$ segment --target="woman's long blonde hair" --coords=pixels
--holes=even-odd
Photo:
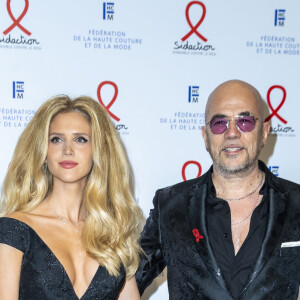
[[[72,100],[67,96],[58,96],[47,101],[38,110],[21,135],[16,146],[3,186],[1,197],[1,215],[4,216],[16,211],[29,211],[36,207],[52,191],[52,176],[44,163],[47,155],[49,127],[52,120],[57,114],[75,111],[83,114],[90,122],[92,133],[93,167],[88,177],[85,189],[83,202],[87,215],[82,234],[82,241],[88,253],[99,261],[99,264],[105,267],[111,275],[118,276],[122,264],[125,269],[127,277],[133,276],[138,266],[140,250],[137,240],[139,224],[142,215],[140,209],[134,201],[132,191],[132,172],[124,149],[118,133],[104,108],[91,98],[83,96]]]

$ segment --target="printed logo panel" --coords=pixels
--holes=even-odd
[[[208,43],[208,39],[204,33],[202,33],[200,26],[204,21],[207,12],[206,7],[204,3],[200,1],[192,1],[187,4],[185,11],[185,16],[188,27],[188,31],[181,37],[181,39],[174,42],[173,54],[189,54],[196,55],[194,54],[203,55],[216,55],[215,48],[212,44]],[[194,24],[190,19],[195,19],[199,20]]]
[[[129,134],[128,129],[128,127],[124,124],[119,123],[121,119],[114,113],[111,111],[113,105],[116,101],[118,96],[118,87],[116,83],[112,81],[103,81],[98,85],[97,92],[97,96],[99,103],[103,106],[110,116],[114,121],[119,122],[115,125],[116,131],[117,129],[119,133],[125,134]],[[111,92],[113,92],[112,98],[111,96]]]
[[[261,32],[258,37],[255,41],[246,41],[246,48],[253,49],[257,55],[274,55],[279,56],[283,55],[294,56],[300,56],[300,44],[294,35],[294,27],[290,28],[287,26],[285,26],[286,16],[286,9],[275,9],[276,12],[272,11],[272,15],[274,12],[274,24],[271,25],[274,26],[274,34],[268,34]],[[282,34],[282,27],[284,27],[288,30],[284,31],[286,32],[292,31],[286,34]]]
[[[285,136],[294,137],[295,135],[295,129],[292,128],[294,127],[289,126],[285,126],[288,122],[285,116],[283,116],[280,112],[280,110],[285,103],[287,99],[287,94],[286,90],[283,86],[279,85],[273,85],[268,89],[267,94],[267,103],[270,110],[271,114],[265,118],[265,122],[270,121],[271,121],[271,128],[270,133],[275,134],[279,136]],[[273,100],[276,100],[273,102],[279,103],[276,108],[272,103]]]
[[[182,100],[187,106],[187,110],[182,110],[182,108],[174,111],[173,112],[168,110],[165,115],[161,115],[159,118],[159,121],[162,127],[167,128],[172,131],[190,131],[188,132],[197,131],[201,131],[203,125],[205,127],[205,113],[198,111],[194,109],[192,110],[190,104],[194,107],[201,102],[200,95],[200,85],[189,85],[187,91],[187,92]],[[183,88],[186,89],[186,87]]]
[[[11,103],[10,107],[6,105],[0,107],[0,128],[4,128],[8,130],[20,128],[25,128],[28,123],[34,115],[36,111],[27,107],[25,97],[25,81],[12,81],[11,84],[7,85],[7,89],[11,92],[11,99],[6,103]],[[25,108],[20,107],[25,104]]]
[[[0,48],[11,49],[36,50],[41,50],[40,43],[35,37],[32,37],[32,32],[26,27],[25,22],[28,17],[29,5],[29,0],[24,0],[24,6],[22,12],[17,16],[13,10],[11,4],[11,0],[7,0],[6,5],[7,13],[11,20],[11,24],[3,31],[3,35],[0,39]],[[17,4],[22,6],[22,1],[18,1]],[[4,13],[0,11],[0,17]]]
[[[128,32],[124,30],[123,25],[116,22],[119,20],[115,20],[116,8],[115,2],[101,2],[102,7],[99,9],[101,14],[98,19],[94,19],[94,24],[92,28],[88,28],[82,27],[83,32],[79,32],[73,33],[73,41],[75,44],[87,49],[99,51],[108,51],[127,52],[137,48],[142,45],[142,38],[138,36],[133,32]],[[111,29],[112,20],[114,24],[114,30]],[[118,10],[118,15],[124,12]]]

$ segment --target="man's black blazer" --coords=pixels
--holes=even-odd
[[[205,210],[208,176],[211,176],[211,170],[199,178],[180,183],[173,186],[158,190],[154,198],[154,209],[150,210],[150,215],[143,230],[140,241],[142,247],[147,256],[141,258],[140,266],[136,274],[137,283],[141,293],[167,265],[169,297],[173,300],[207,299],[216,300],[230,300],[234,299],[228,290],[227,285],[218,266],[211,248],[207,232]],[[250,275],[238,299],[250,300],[275,299],[281,300],[285,299],[296,300],[299,291],[300,273],[300,185],[278,178],[271,173],[263,163],[259,161],[259,166],[265,173],[269,172],[267,185],[268,217],[266,233],[262,245],[258,245],[261,249]],[[196,228],[203,237],[196,240],[192,230]]]

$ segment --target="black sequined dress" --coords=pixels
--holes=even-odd
[[[24,253],[22,261],[20,280],[19,300],[79,300],[74,290],[71,282],[63,266],[45,243],[31,227],[21,221],[10,218],[4,217],[0,219],[0,243],[9,245],[19,250]],[[121,269],[119,277],[110,276],[107,270],[103,267],[99,266],[88,288],[80,300],[112,300],[117,298],[124,284],[126,275],[124,269]]]

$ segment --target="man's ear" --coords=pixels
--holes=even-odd
[[[270,121],[266,122],[264,122],[262,132],[262,146],[263,148],[266,143],[266,141],[270,131]]]
[[[207,137],[206,126],[202,126],[201,130],[203,139],[205,144],[206,150],[208,149]]]

